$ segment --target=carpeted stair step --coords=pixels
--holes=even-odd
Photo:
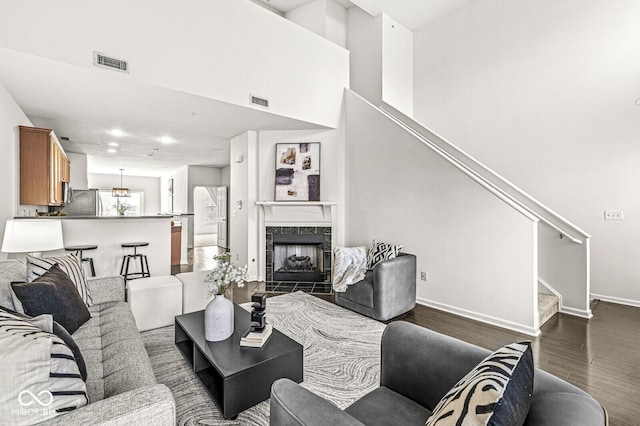
[[[539,324],[541,326],[557,313],[559,310],[559,298],[552,294],[542,293],[538,293],[538,302]]]

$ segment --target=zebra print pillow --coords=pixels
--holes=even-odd
[[[529,341],[507,345],[499,349],[486,358],[454,386],[440,401],[427,421],[425,426],[438,426],[462,424],[467,425],[522,425],[529,410],[531,397],[533,390],[533,377],[534,373],[532,353]]]
[[[43,331],[26,320],[8,312],[0,311],[0,348],[2,348],[2,368],[0,368],[0,382],[3,388],[0,394],[0,424],[24,425],[40,422],[88,404],[85,383],[82,379],[73,355],[69,348],[59,337]]]
[[[367,259],[367,268],[371,269],[378,263],[382,261],[392,259],[398,256],[399,252],[404,247],[401,245],[392,245],[379,242],[373,239],[372,245],[368,252]]]
[[[81,260],[73,254],[58,257],[42,258],[27,255],[27,281],[31,282],[38,278],[47,272],[53,265],[58,264],[61,269],[67,274],[76,287],[81,298],[87,306],[92,306],[93,302],[89,293],[87,279],[83,269]]]

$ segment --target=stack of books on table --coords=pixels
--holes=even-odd
[[[263,330],[259,331],[253,331],[249,330],[241,339],[240,346],[249,347],[262,347],[267,341],[271,335],[273,329],[271,324],[266,324]]]

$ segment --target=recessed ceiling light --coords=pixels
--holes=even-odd
[[[108,149],[107,152],[113,154],[117,152],[115,149]]]
[[[111,135],[113,136],[120,137],[124,135],[124,132],[122,130],[118,129],[112,129],[110,132]]]
[[[164,136],[159,139],[161,143],[168,144],[175,142],[171,137],[167,136]]]
[[[638,98],[637,100],[636,98],[635,104],[638,106],[640,106],[640,98]]]
[[[108,145],[114,147],[120,146],[119,145],[119,144],[115,142],[109,142]]]

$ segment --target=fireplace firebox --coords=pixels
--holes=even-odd
[[[331,228],[325,227],[267,227],[267,281],[281,282],[316,283],[325,283],[330,282],[331,268]]]
[[[324,282],[323,263],[323,254],[324,236],[315,234],[277,234],[273,236],[273,281],[280,281],[313,282]]]

